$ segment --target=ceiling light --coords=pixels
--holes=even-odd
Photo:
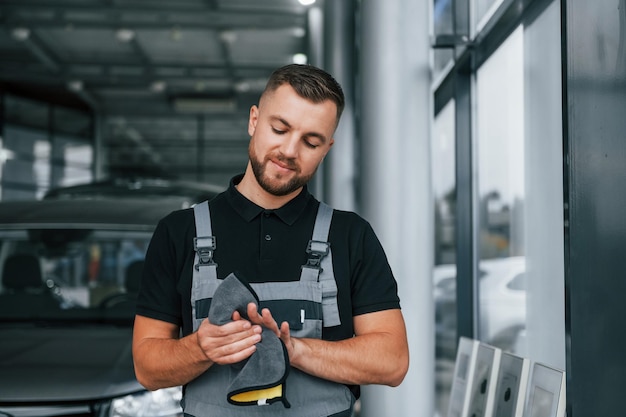
[[[235,83],[234,88],[236,92],[241,93],[245,93],[250,91],[251,87],[249,83],[245,81],[242,81]]]
[[[80,80],[72,80],[67,83],[67,86],[69,90],[76,92],[82,91],[84,86],[83,87],[83,82]]]
[[[220,33],[220,38],[223,42],[231,44],[235,42],[237,39],[237,33],[233,31],[229,30],[225,30]]]
[[[18,27],[13,29],[11,33],[14,39],[19,41],[23,41],[27,40],[30,36],[30,29],[23,27]]]
[[[238,93],[251,93],[253,92],[258,93],[262,92],[265,88],[267,82],[267,78],[253,78],[239,81],[234,84],[234,90]]]
[[[118,41],[125,43],[129,42],[134,39],[135,35],[135,33],[133,30],[129,29],[122,28],[117,30],[115,35]]]
[[[302,5],[307,6],[311,5],[315,3],[315,0],[299,0],[299,3]]]
[[[296,64],[306,64],[308,60],[308,59],[307,55],[300,53],[296,53],[298,54],[294,54],[292,58],[292,62]]]
[[[164,91],[166,87],[166,83],[163,81],[155,81],[150,85],[150,89],[152,92],[159,93]]]
[[[180,30],[177,28],[175,27],[171,29],[170,36],[173,41],[178,41],[182,38],[182,34]]]
[[[300,27],[297,27],[293,29],[293,33],[292,31],[294,37],[302,38],[303,37],[306,35],[306,32],[304,28]]]

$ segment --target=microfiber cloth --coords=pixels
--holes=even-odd
[[[248,359],[232,366],[237,374],[228,388],[227,399],[229,403],[237,405],[267,405],[281,400],[286,409],[291,406],[285,397],[285,382],[290,369],[288,354],[285,346],[278,336],[270,330],[264,328],[262,332],[262,339],[256,346],[256,350]],[[247,312],[247,305],[252,302],[259,306],[258,296],[248,283],[231,273],[222,282],[215,291],[208,314],[210,322],[217,325],[222,325],[232,321],[233,311],[238,311],[244,319],[248,319]]]

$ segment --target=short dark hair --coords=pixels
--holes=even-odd
[[[271,75],[267,83],[262,95],[268,92],[272,92],[282,85],[287,83],[295,90],[298,95],[315,103],[320,103],[326,100],[330,100],[336,104],[337,110],[337,125],[345,106],[345,99],[342,87],[329,73],[317,67],[306,64],[289,64],[275,70]]]

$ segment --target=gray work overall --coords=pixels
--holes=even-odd
[[[278,323],[288,320],[292,337],[321,338],[322,328],[340,325],[337,301],[337,288],[333,273],[331,252],[327,240],[333,209],[320,202],[312,238],[306,250],[309,255],[307,263],[302,266],[300,281],[255,283],[250,284],[258,296],[261,308],[268,307]],[[236,374],[236,366],[223,366],[215,364],[204,373],[187,385],[183,402],[184,413],[197,417],[291,416],[306,417],[327,417],[335,414],[350,416],[354,397],[347,386],[315,377],[291,367],[285,384],[286,398],[292,407],[286,409],[281,402],[263,405],[233,405],[228,402],[226,389]],[[213,261],[213,252],[216,248],[216,240],[212,234],[208,202],[195,205],[196,236],[194,240],[195,256],[191,297],[194,332],[207,316],[211,299],[221,281],[217,279],[216,265]]]

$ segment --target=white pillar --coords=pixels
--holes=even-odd
[[[399,285],[401,304],[407,326],[410,348],[410,369],[405,381],[397,388],[370,386],[363,387],[361,415],[365,417],[395,416],[432,417],[434,413],[434,320],[431,278],[433,259],[433,215],[430,174],[430,130],[432,109],[431,102],[429,54],[429,2],[421,0],[361,0],[362,15],[360,35],[361,45],[359,71],[361,75],[360,93],[362,97],[360,130],[363,144],[361,171],[362,176],[363,216],[371,222],[385,249]]]
[[[331,73],[342,86],[346,100],[345,108],[339,125],[335,134],[335,143],[325,162],[325,189],[327,200],[334,208],[352,211],[356,211],[356,175],[357,163],[355,153],[354,86],[355,82],[354,56],[355,52],[355,22],[354,5],[355,1],[351,0],[325,1],[324,12],[324,68]]]
[[[309,53],[308,58],[309,64],[322,68],[324,67],[323,57],[324,39],[324,25],[323,12],[320,7],[314,6],[308,9],[307,18],[308,44]],[[325,164],[325,160],[320,166],[309,184],[309,190],[318,200],[331,203],[326,197],[325,182],[326,172]]]

